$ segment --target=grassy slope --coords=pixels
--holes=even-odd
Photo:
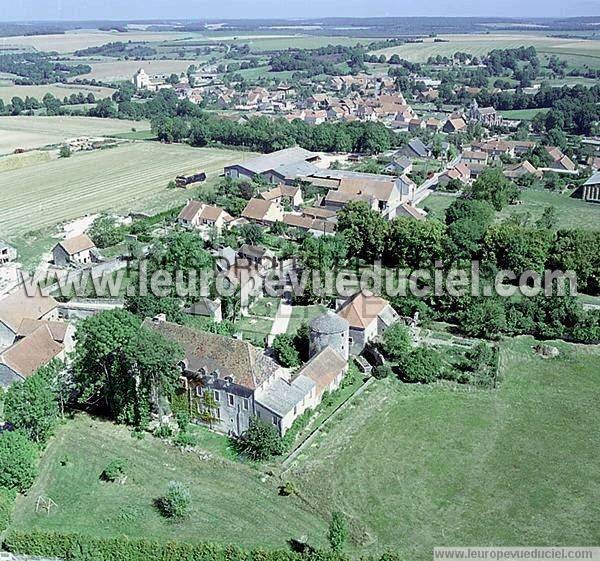
[[[445,41],[436,43],[431,39],[427,39],[422,43],[407,44],[376,51],[376,54],[386,54],[386,56],[396,53],[401,57],[416,62],[424,62],[432,55],[450,56],[458,51],[470,53],[479,56],[486,55],[491,49],[502,49],[533,45],[542,53],[554,54],[566,56],[571,55],[579,55],[578,58],[595,67],[599,59],[593,58],[600,55],[600,42],[596,41],[556,38],[528,33],[498,34],[448,35],[440,36]]]
[[[5,103],[9,103],[14,95],[23,99],[27,96],[36,98],[41,102],[45,94],[49,93],[62,100],[65,96],[69,96],[74,93],[82,93],[87,96],[89,93],[93,93],[96,99],[110,97],[114,91],[110,88],[95,86],[53,84],[49,85],[27,86],[8,85],[0,87],[0,97]]]
[[[0,154],[10,154],[17,148],[30,149],[63,142],[67,139],[82,136],[99,136],[125,132],[129,132],[134,128],[141,130],[150,129],[148,121],[133,121],[113,119],[105,119],[85,117],[0,117]]]
[[[339,507],[350,517],[354,535],[363,546],[356,548],[370,553],[390,547],[400,549],[406,559],[430,559],[432,548],[438,545],[592,545],[598,541],[597,521],[600,514],[600,441],[594,428],[600,421],[600,412],[596,405],[600,395],[599,351],[570,349],[553,362],[547,362],[531,353],[531,339],[519,339],[504,345],[502,364],[503,383],[497,392],[470,392],[402,385],[390,381],[376,384],[320,438],[294,468],[303,493],[324,513]]]
[[[234,542],[248,546],[284,546],[287,538],[309,535],[312,541],[322,541],[326,524],[316,516],[305,511],[297,499],[279,496],[275,481],[261,482],[261,473],[249,467],[222,459],[202,460],[192,453],[183,453],[150,436],[141,441],[133,438],[127,429],[81,415],[62,426],[42,460],[40,476],[27,496],[19,498],[13,520],[13,528],[22,529],[38,528],[103,535],[123,535],[198,541]],[[165,489],[172,478],[188,484],[193,496],[193,507],[189,519],[177,524],[166,522],[153,508],[152,503]],[[102,483],[99,476],[110,460],[117,457],[129,459],[128,480],[124,486]],[[58,506],[50,516],[35,513],[35,501],[39,495],[52,497]],[[63,458],[69,458],[66,466],[60,465]]]
[[[36,177],[44,177],[43,181],[32,179],[31,170],[25,169],[9,171],[0,174],[0,191],[3,197],[3,204],[0,208],[0,235],[13,236],[80,217],[88,213],[105,210],[126,211],[158,211],[182,203],[192,196],[192,190],[168,190],[167,185],[176,175],[204,169],[211,178],[222,172],[223,166],[250,155],[227,150],[193,148],[182,145],[165,145],[149,142],[139,142],[124,145],[113,149],[77,154],[68,159],[55,160],[35,167]]]
[[[531,220],[534,221],[541,217],[544,210],[547,206],[554,206],[557,211],[559,228],[576,228],[594,230],[600,229],[600,208],[596,205],[572,198],[565,194],[561,194],[542,189],[528,189],[520,193],[522,204],[509,206],[498,215],[498,219],[503,219],[515,213],[531,213]],[[453,197],[434,193],[425,199],[418,206],[422,208],[428,207],[432,212],[429,216],[443,220],[446,208],[456,199]]]

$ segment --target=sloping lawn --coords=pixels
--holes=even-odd
[[[233,543],[248,546],[284,546],[287,539],[308,535],[312,542],[324,543],[327,523],[305,510],[297,498],[279,496],[275,479],[261,482],[262,472],[251,467],[223,459],[218,451],[223,445],[215,442],[215,434],[199,435],[207,440],[207,450],[214,453],[211,460],[202,460],[194,453],[181,451],[151,436],[138,440],[125,428],[79,414],[75,420],[66,422],[59,430],[42,459],[39,477],[26,497],[19,497],[14,514],[12,528],[22,530],[39,529],[90,534],[98,536],[121,535],[152,538]],[[162,518],[153,507],[153,500],[163,494],[170,479],[181,481],[190,487],[193,498],[192,513],[184,521],[174,524]],[[108,463],[117,456],[128,461],[128,478],[124,485],[100,482],[99,476]],[[38,496],[51,497],[57,505],[50,515],[34,513]]]
[[[398,549],[403,559],[431,559],[434,546],[521,545],[595,545],[598,541],[598,520],[600,516],[600,438],[597,429],[600,422],[600,349],[560,345],[562,356],[546,361],[532,352],[533,339],[523,338],[504,344],[501,357],[501,384],[497,391],[470,391],[465,388],[432,387],[402,384],[393,379],[375,383],[332,423],[302,456],[289,473],[312,506],[324,513],[340,508],[350,518],[355,552],[372,554],[390,548]]]

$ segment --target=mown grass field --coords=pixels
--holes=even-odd
[[[220,449],[225,448],[226,438],[206,432],[199,440],[214,457],[203,461],[194,453],[185,453],[151,436],[141,440],[133,438],[128,429],[79,414],[75,419],[61,426],[42,459],[39,477],[27,496],[19,498],[15,509],[12,528],[22,530],[39,529],[83,533],[98,536],[122,535],[163,539],[233,543],[245,546],[285,547],[288,539],[309,536],[312,543],[324,544],[327,523],[317,515],[308,512],[297,497],[279,497],[275,477],[261,482],[262,471],[223,458]],[[181,481],[189,487],[193,500],[190,516],[179,524],[167,521],[153,508],[153,501],[164,493],[170,480]],[[109,462],[116,458],[127,459],[127,480],[124,485],[104,483],[100,479],[100,475]],[[35,503],[39,495],[52,498],[58,504],[50,515],[35,513]]]
[[[45,94],[49,93],[62,100],[65,96],[69,96],[74,93],[82,93],[87,96],[89,93],[93,93],[96,99],[109,97],[114,93],[113,89],[99,86],[71,85],[63,85],[53,84],[51,85],[29,86],[18,86],[14,85],[0,86],[0,97],[5,103],[9,103],[13,97],[17,96],[24,100],[26,96],[34,97],[41,102]]]
[[[375,54],[384,54],[389,57],[393,54],[397,54],[402,58],[416,62],[426,62],[430,56],[450,56],[458,51],[470,53],[481,57],[494,49],[516,48],[522,46],[535,46],[540,53],[570,55],[577,55],[595,64],[595,57],[600,57],[600,41],[549,37],[528,33],[502,34],[447,35],[439,36],[444,42],[436,42],[431,38],[424,39],[424,43],[411,43],[376,51]]]
[[[20,116],[16,117],[0,117],[0,154],[10,154],[17,148],[27,149],[38,148],[48,145],[61,143],[68,139],[83,136],[95,137],[121,133],[131,132],[133,128],[140,130],[146,130],[150,128],[149,123],[114,119],[106,119],[86,117],[33,117]]]
[[[545,113],[549,110],[541,107],[536,109],[529,109],[507,110],[500,111],[501,115],[506,119],[517,120],[531,121],[537,114],[541,113]]]
[[[571,198],[568,193],[562,194],[539,188],[541,189],[527,189],[521,192],[521,204],[508,206],[496,216],[499,221],[515,214],[530,214],[530,222],[534,222],[541,217],[545,208],[549,206],[555,207],[557,212],[557,228],[574,228],[594,230],[600,230],[600,206],[585,202],[580,199]],[[446,210],[456,198],[451,196],[434,193],[418,204],[419,208],[427,208],[430,212],[429,217],[444,220]]]
[[[521,192],[522,205],[512,205],[504,209],[499,215],[499,219],[518,213],[530,213],[532,222],[539,219],[546,207],[553,206],[557,209],[558,228],[573,228],[593,230],[600,230],[600,206],[570,197],[568,193],[562,194],[542,189],[528,189]]]
[[[501,385],[496,391],[471,391],[403,384],[392,380],[377,382],[338,416],[302,455],[285,477],[295,481],[304,497],[322,513],[340,508],[350,520],[355,552],[373,554],[393,547],[404,559],[429,560],[434,546],[513,545],[593,545],[599,540],[597,521],[600,515],[600,438],[595,428],[600,421],[599,347],[586,348],[557,343],[562,355],[549,361],[536,356],[531,349],[533,339],[521,338],[502,344]]]
[[[167,183],[180,173],[188,173],[201,169],[206,171],[210,179],[220,174],[224,166],[249,155],[227,150],[194,148],[182,145],[164,145],[152,142],[128,143],[112,149],[76,154],[70,158],[54,160],[29,169],[25,168],[0,173],[0,193],[3,203],[0,207],[0,235],[10,237],[37,230],[92,213],[109,210],[127,213],[131,211],[160,211],[184,202],[193,195],[191,190],[167,189]]]
[[[4,45],[9,45],[19,47],[34,48],[40,51],[56,51],[60,53],[69,53],[89,47],[95,47],[118,41],[124,42],[133,41],[158,42],[193,37],[197,35],[192,33],[131,31],[125,33],[113,31],[82,30],[70,31],[63,34],[10,37],[3,39]]]

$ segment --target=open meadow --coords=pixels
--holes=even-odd
[[[557,212],[557,228],[577,228],[591,230],[600,230],[600,206],[570,197],[568,193],[563,194],[540,188],[538,189],[526,189],[520,192],[521,203],[507,207],[497,214],[497,219],[502,220],[516,214],[529,215],[528,221],[532,223],[539,219],[547,206],[553,206]],[[431,218],[436,218],[443,221],[445,216],[445,210],[455,201],[456,197],[443,194],[434,193],[419,203],[418,207],[429,209]]]
[[[81,92],[85,95],[91,93],[98,99],[109,97],[114,93],[113,89],[99,86],[83,85],[52,84],[50,85],[30,86],[16,85],[10,85],[0,86],[0,98],[6,103],[10,102],[13,97],[17,96],[23,99],[28,96],[34,97],[41,102],[45,94],[49,93],[62,100],[65,96],[69,96],[74,93],[77,94]]]
[[[139,130],[146,130],[150,128],[149,123],[142,121],[131,121],[115,119],[106,119],[87,117],[39,117],[19,116],[15,117],[3,116],[0,120],[0,155],[10,154],[17,149],[32,149],[61,143],[68,139],[83,136],[96,137],[131,132],[133,127]]]
[[[197,37],[195,33],[131,31],[127,32],[91,30],[84,30],[68,31],[63,34],[6,37],[0,38],[0,47],[6,49],[10,46],[31,48],[41,51],[54,51],[64,54],[91,47],[97,47],[112,42],[139,42],[158,42],[177,39]]]
[[[499,34],[443,35],[437,37],[437,42],[432,38],[425,38],[422,43],[411,43],[375,51],[375,54],[384,54],[388,57],[396,53],[402,58],[415,62],[426,62],[430,56],[451,56],[457,51],[469,53],[480,57],[495,49],[517,48],[521,46],[535,46],[540,53],[547,54],[555,54],[563,57],[568,55],[577,57],[577,63],[570,66],[582,66],[584,62],[595,68],[600,66],[600,41],[578,39],[550,37],[529,33]]]
[[[553,342],[560,350],[560,357],[545,360],[532,351],[533,339],[524,337],[502,343],[498,390],[476,390],[443,384],[430,386],[404,384],[392,379],[375,382],[334,416],[281,477],[296,484],[299,497],[280,497],[277,490],[278,478],[261,480],[262,472],[231,460],[225,437],[201,429],[199,448],[212,456],[208,459],[177,450],[150,436],[138,441],[126,428],[81,415],[63,424],[42,458],[39,477],[27,495],[19,497],[13,516],[12,530],[65,530],[101,536],[120,535],[165,539],[206,540],[250,546],[282,546],[287,539],[305,536],[312,545],[323,545],[327,518],[334,509],[343,511],[350,524],[350,553],[378,554],[393,547],[404,559],[430,560],[433,546],[500,545],[520,543],[586,546],[597,543],[597,521],[600,514],[600,438],[594,428],[600,421],[600,374],[597,369],[600,349]],[[194,499],[190,517],[175,525],[164,522],[151,505],[172,478],[189,485]],[[114,458],[126,459],[128,477],[124,486],[100,482],[101,471]],[[37,496],[50,497],[58,504],[50,515],[34,512]]]
[[[516,544],[593,545],[598,541],[598,520],[600,516],[600,438],[595,428],[600,421],[600,374],[598,367],[600,348],[571,346],[556,342],[562,356],[550,360],[539,357],[531,350],[532,338],[519,338],[502,344],[499,389],[492,391],[402,384],[392,380],[377,382],[340,414],[300,457],[285,476],[297,484],[303,497],[322,514],[339,508],[349,518],[356,552],[374,554],[393,547],[403,559],[431,560],[433,546],[502,545]]]
[[[76,154],[70,158],[54,160],[29,168],[17,169],[0,173],[0,196],[3,202],[0,208],[0,236],[9,238],[81,217],[87,214],[110,210],[128,213],[132,211],[160,211],[184,202],[192,196],[191,190],[167,189],[167,183],[178,175],[205,169],[209,179],[222,173],[223,167],[245,156],[235,151],[204,148],[194,148],[183,145],[163,145],[156,142],[135,142],[121,145],[115,148]]]
[[[207,541],[246,546],[285,547],[287,539],[309,536],[311,543],[324,544],[327,522],[317,515],[306,510],[299,498],[279,496],[275,477],[261,482],[262,472],[245,465],[225,459],[220,452],[227,444],[227,437],[201,431],[200,447],[215,457],[202,460],[194,452],[183,452],[151,436],[139,440],[133,437],[128,429],[79,414],[75,420],[66,422],[58,431],[42,461],[37,481],[27,495],[20,497],[15,510],[13,529],[28,530],[37,527],[47,530],[75,532],[100,536],[122,535],[167,540]],[[153,506],[153,501],[164,493],[170,480],[182,481],[191,490],[193,501],[190,516],[179,523],[167,522]],[[128,477],[124,485],[101,482],[100,475],[108,463],[115,458],[126,459]],[[39,495],[51,497],[58,505],[50,515],[35,512],[35,502]]]

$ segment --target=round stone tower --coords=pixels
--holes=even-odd
[[[309,325],[310,332],[309,336],[310,338],[309,353],[311,358],[329,346],[339,353],[343,358],[347,360],[349,355],[349,323],[330,309],[326,313],[313,319]]]

